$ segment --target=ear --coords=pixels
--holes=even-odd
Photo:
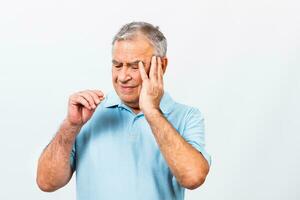
[[[162,63],[162,67],[164,75],[165,74],[168,63],[168,58],[167,57],[163,57],[162,59],[161,57]]]

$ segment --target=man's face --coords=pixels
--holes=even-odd
[[[137,36],[135,39],[131,40],[116,41],[113,47],[112,56],[112,79],[114,88],[120,98],[124,103],[130,107],[134,108],[138,108],[139,104],[139,97],[142,84],[142,80],[140,74],[138,66],[138,62],[142,61],[148,75],[150,64],[151,58],[153,54],[153,48],[151,44],[147,40],[141,36]]]

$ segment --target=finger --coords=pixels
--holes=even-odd
[[[150,80],[157,80],[157,65],[156,56],[153,56],[151,60],[151,63],[149,76]]]
[[[101,98],[94,92],[90,90],[86,91],[90,94],[97,106],[101,101],[103,99],[99,99]]]
[[[78,94],[74,100],[76,104],[78,103],[85,107],[86,108],[90,110],[92,109],[87,100],[81,96],[79,95]]]
[[[97,94],[100,98],[104,98],[104,93],[102,91],[98,90],[90,90],[93,91],[95,94],[96,92],[96,96]]]
[[[141,60],[138,64],[140,73],[141,75],[141,77],[143,81],[148,79],[148,76],[146,72],[143,64]]]
[[[79,95],[86,99],[88,102],[91,108],[94,108],[92,109],[96,108],[96,104],[95,104],[94,100],[89,93],[85,91],[86,92],[82,92],[77,95]]]
[[[161,82],[163,78],[163,77],[162,62],[160,57],[158,57],[158,65],[157,63],[158,67],[157,73],[158,75],[158,80]]]

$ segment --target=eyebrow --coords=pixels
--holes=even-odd
[[[139,60],[136,60],[134,61],[126,64],[130,66],[132,65],[136,65],[141,61],[145,66],[145,63],[143,61]],[[123,63],[113,59],[112,62],[114,64],[123,64]]]

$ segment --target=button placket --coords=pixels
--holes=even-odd
[[[137,134],[137,125],[136,121],[137,119],[135,116],[131,121],[130,127],[130,131],[129,134],[130,140],[135,140],[137,136],[138,132]]]

